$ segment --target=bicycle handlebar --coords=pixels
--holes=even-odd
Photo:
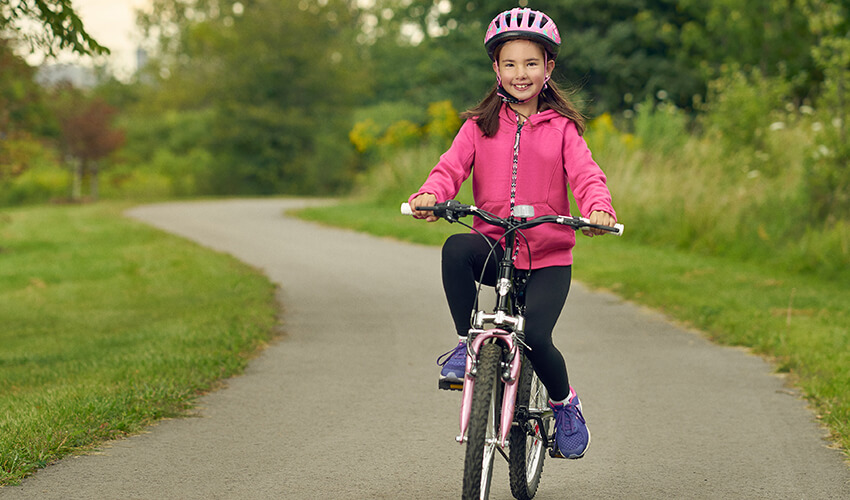
[[[417,207],[421,211],[431,211],[438,217],[443,218],[450,222],[457,222],[458,218],[473,214],[487,223],[507,229],[512,228],[530,228],[545,223],[555,223],[572,227],[577,230],[583,228],[592,228],[599,229],[618,236],[623,235],[624,225],[618,223],[613,226],[607,226],[590,223],[589,219],[581,217],[573,217],[557,215],[548,215],[530,219],[505,219],[479,209],[473,205],[465,205],[454,200],[450,200],[433,206]],[[400,210],[402,215],[414,215],[409,203],[402,203]]]

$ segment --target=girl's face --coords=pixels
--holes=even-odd
[[[555,62],[544,57],[544,51],[541,46],[528,40],[520,39],[504,43],[498,55],[498,62],[493,63],[494,70],[501,78],[503,87],[512,95],[521,101],[537,96],[554,68]]]

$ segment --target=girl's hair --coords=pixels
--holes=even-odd
[[[565,92],[550,78],[546,87],[538,96],[538,107],[540,112],[551,109],[572,120],[575,124],[581,136],[585,130],[585,117],[572,103]],[[463,120],[474,118],[479,128],[486,137],[493,137],[499,129],[499,116],[502,106],[502,98],[498,94],[498,83],[493,87],[479,104],[461,114]],[[501,51],[499,46],[495,52],[496,62]],[[541,49],[545,50],[541,44]]]

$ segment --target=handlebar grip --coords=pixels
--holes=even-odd
[[[624,225],[616,222],[614,226],[609,226],[599,225],[598,227],[602,229],[607,230],[611,234],[618,236],[622,236],[624,229]],[[581,220],[586,223],[590,224],[590,219],[582,217]]]
[[[402,215],[413,215],[413,210],[412,212],[410,205],[406,202],[401,204],[400,211]]]

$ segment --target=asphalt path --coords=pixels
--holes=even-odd
[[[284,210],[310,202],[282,199],[264,199],[160,204],[133,209],[128,215],[231,255],[261,270],[280,287],[283,335],[221,390],[204,396],[194,417],[163,421],[137,436],[111,442],[89,455],[68,458],[41,470],[18,486],[0,489],[0,499],[447,499],[460,497],[463,447],[457,444],[459,393],[437,391],[436,357],[455,343],[439,279],[439,250],[306,223],[284,215]],[[715,498],[850,499],[850,471],[805,403],[765,361],[740,349],[718,346],[648,310],[575,283],[554,335],[568,362],[571,379],[581,397],[593,438],[587,457],[577,461],[547,459],[537,498]],[[505,462],[498,459],[491,499],[510,498]],[[573,275],[581,280],[580,262]]]

